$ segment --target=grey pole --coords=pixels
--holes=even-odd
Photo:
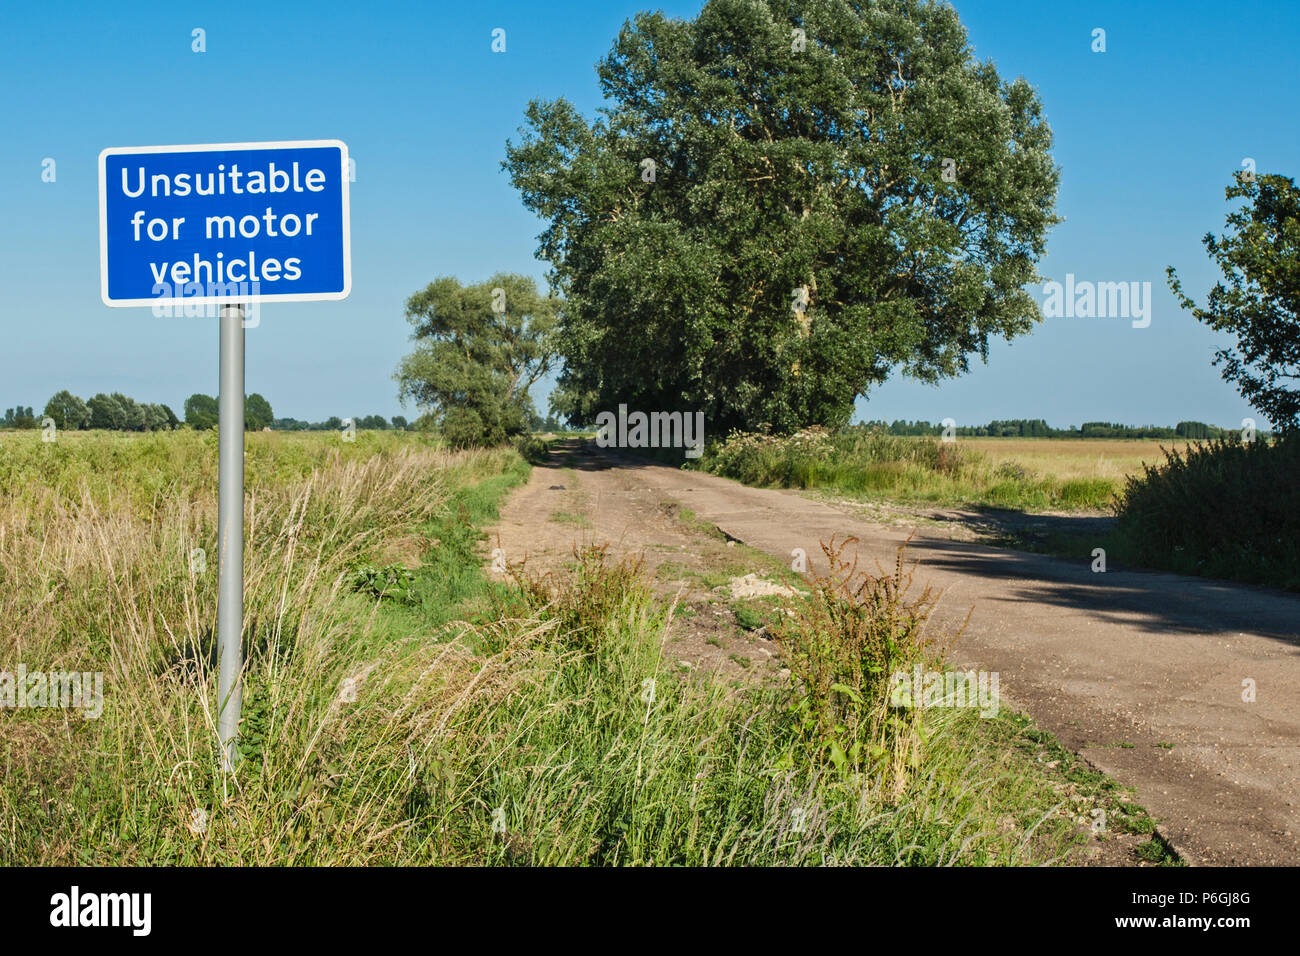
[[[244,513],[244,401],[245,387],[243,305],[228,305],[220,309],[219,442],[219,553],[218,654],[219,685],[218,696],[218,729],[222,752],[222,770],[233,770],[236,754],[236,741],[242,694],[240,678],[242,666]]]

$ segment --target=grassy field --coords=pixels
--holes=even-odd
[[[221,773],[214,727],[216,447],[213,433],[77,434],[43,445],[33,433],[0,438],[0,670],[103,672],[103,710],[97,718],[55,708],[0,708],[0,859],[14,864],[426,864],[1031,863],[1056,861],[1084,841],[1091,809],[1105,809],[1114,834],[1149,835],[1152,820],[1016,714],[981,719],[974,710],[890,705],[879,677],[895,668],[943,666],[923,627],[927,606],[889,583],[827,576],[782,613],[781,642],[796,680],[742,691],[705,673],[684,673],[666,649],[676,608],[657,599],[634,563],[584,551],[561,573],[491,585],[483,573],[482,534],[506,491],[526,477],[528,464],[514,451],[451,452],[413,434],[362,433],[350,444],[331,433],[248,435],[245,697],[237,771]]]
[[[1142,465],[1161,463],[1165,458],[1162,448],[1185,449],[1187,443],[1179,440],[1121,439],[996,438],[973,437],[957,439],[959,443],[982,455],[996,468],[1006,465],[1020,465],[1034,473],[1056,481],[1095,480],[1107,482],[1117,489],[1122,488],[1126,477],[1142,474]]]

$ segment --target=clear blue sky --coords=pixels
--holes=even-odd
[[[352,190],[353,293],[348,301],[263,306],[261,325],[247,332],[247,389],[265,394],[278,415],[305,418],[399,412],[391,372],[410,346],[402,301],[438,274],[475,282],[501,269],[544,275],[533,254],[540,225],[523,207],[498,165],[529,98],[567,96],[589,114],[599,99],[593,68],[626,18],[655,5],[676,16],[694,16],[698,2],[392,3],[72,3],[49,0],[9,6],[0,40],[0,125],[0,284],[4,291],[4,347],[0,354],[0,407],[43,404],[55,390],[118,391],[177,409],[192,391],[217,392],[216,320],[155,318],[148,309],[108,309],[98,299],[97,155],[106,146],[334,138],[347,142],[358,167]],[[1041,271],[1047,278],[1151,282],[1155,300],[1149,329],[1114,319],[1049,319],[1028,337],[993,345],[988,363],[936,388],[893,379],[858,407],[868,418],[956,418],[961,425],[1009,417],[1045,417],[1055,426],[1094,420],[1163,424],[1189,418],[1231,425],[1252,412],[1209,364],[1217,339],[1176,307],[1164,284],[1164,267],[1174,263],[1198,300],[1214,279],[1198,238],[1224,223],[1223,187],[1248,155],[1263,172],[1298,173],[1300,5],[1294,3],[1124,2],[1060,3],[958,0],[978,57],[993,59],[1004,77],[1023,75],[1041,91],[1063,173],[1059,208],[1066,221],[1053,232]],[[191,29],[206,29],[207,53],[191,53]],[[507,53],[489,50],[494,27],[507,30]],[[1106,29],[1107,53],[1090,52],[1094,27]],[[57,161],[57,182],[40,180],[45,157]]]

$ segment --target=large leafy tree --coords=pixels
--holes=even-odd
[[[1235,384],[1242,396],[1284,434],[1300,432],[1300,192],[1292,179],[1277,175],[1250,176],[1237,172],[1234,184],[1224,190],[1227,200],[1248,200],[1226,217],[1227,230],[1221,238],[1207,232],[1202,241],[1224,276],[1209,292],[1204,309],[1185,294],[1173,266],[1166,270],[1174,296],[1201,322],[1217,330],[1236,335],[1236,345],[1216,351],[1214,365],[1222,367],[1222,378]]]
[[[508,143],[505,165],[528,207],[548,221],[539,249],[567,303],[559,341],[566,362],[556,407],[583,421],[623,400],[640,409],[703,409],[713,433],[735,426],[789,428],[847,421],[855,399],[897,367],[926,382],[966,372],[970,354],[986,357],[990,337],[1024,334],[1040,316],[1029,292],[1054,214],[1058,172],[1049,155],[1051,136],[1035,92],[1023,78],[1004,83],[991,63],[974,61],[964,28],[951,6],[917,0],[710,0],[693,22],[644,13],[625,25],[597,73],[609,105],[589,124],[567,100],[529,103],[520,141]]]
[[[551,368],[554,356],[551,340],[561,305],[559,298],[540,293],[532,277],[501,273],[479,284],[464,286],[453,277],[440,277],[408,300],[405,315],[414,328],[415,351],[403,360],[396,373],[401,401],[413,400],[455,445],[496,444],[527,430],[534,410],[528,389]]]

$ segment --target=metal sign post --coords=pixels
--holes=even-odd
[[[218,667],[218,730],[224,771],[232,771],[236,757],[236,739],[242,699],[242,634],[243,616],[245,380],[243,309],[241,305],[222,306],[220,317],[219,420],[219,487],[218,518],[219,540]]]

